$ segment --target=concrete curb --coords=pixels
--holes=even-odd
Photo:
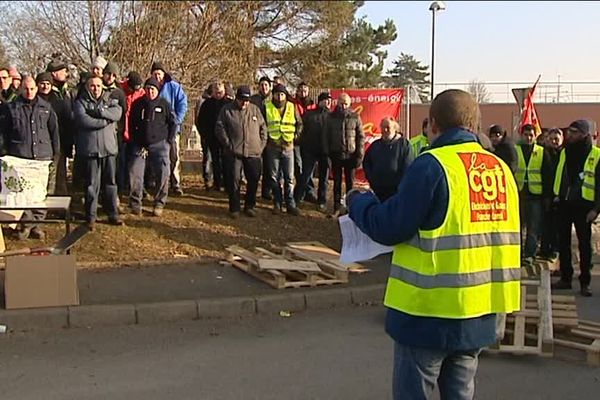
[[[72,328],[88,328],[93,327],[159,323],[201,319],[221,319],[247,317],[258,315],[277,315],[281,311],[292,313],[315,310],[342,308],[352,306],[375,305],[382,303],[385,284],[325,289],[301,293],[292,292],[290,288],[287,292],[248,297],[235,297],[132,304],[108,304],[14,310],[0,310],[0,324],[6,325],[8,331],[21,331]]]

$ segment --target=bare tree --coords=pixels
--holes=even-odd
[[[479,103],[488,103],[490,100],[490,96],[484,81],[473,80],[469,82],[467,90],[475,99]]]

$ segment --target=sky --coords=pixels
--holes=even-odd
[[[473,80],[488,82],[534,82],[538,75],[542,73],[542,82],[600,81],[600,33],[597,27],[600,17],[600,2],[552,2],[486,1],[446,1],[446,10],[436,13],[435,81],[439,83],[446,82],[467,82]],[[364,16],[375,26],[389,18],[393,20],[397,28],[398,38],[387,48],[388,56],[386,67],[402,52],[412,54],[425,65],[430,65],[432,12],[428,10],[430,1],[383,2],[369,0],[358,10],[358,16]]]

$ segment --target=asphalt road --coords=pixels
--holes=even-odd
[[[130,399],[200,399],[204,400],[231,399],[291,400],[324,399],[390,399],[392,351],[392,343],[383,331],[383,310],[379,306],[294,314],[290,317],[255,318],[233,321],[193,321],[186,323],[58,331],[3,335],[0,339],[0,398],[4,400]],[[570,362],[527,357],[495,356],[485,355],[481,361],[477,384],[477,399],[597,399],[600,392],[600,368],[591,368],[580,362]]]

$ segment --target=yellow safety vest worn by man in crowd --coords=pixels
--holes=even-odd
[[[517,169],[515,172],[515,179],[516,179],[519,191],[523,190],[525,182],[527,182],[529,192],[532,194],[542,194],[542,167],[544,152],[544,148],[534,143],[532,152],[528,164],[525,164],[525,160],[521,146],[517,145],[516,147],[517,157]]]
[[[426,136],[422,134],[410,139],[410,143],[415,157],[419,155],[422,151],[424,149],[429,146],[429,142]]]
[[[595,188],[596,178],[595,174],[596,168],[600,160],[600,148],[593,145],[584,163],[583,176],[583,181],[581,187],[581,195],[582,199],[593,202],[595,201]],[[553,189],[555,196],[558,196],[563,177],[566,157],[564,148],[560,153],[558,166],[557,166]]]
[[[285,110],[282,117],[280,112],[271,101],[266,104],[266,112],[268,132],[269,138],[276,142],[282,141],[290,144],[294,139],[296,126],[295,111],[294,105],[290,101],[286,101]]]
[[[477,143],[465,143],[426,151],[436,158],[444,170],[450,193],[446,218],[442,226],[433,230],[420,230],[413,239],[395,246],[385,299],[385,306],[413,315],[446,318],[471,318],[493,313],[510,312],[519,309],[520,278],[519,219],[518,196],[510,168],[494,155],[482,149]]]

